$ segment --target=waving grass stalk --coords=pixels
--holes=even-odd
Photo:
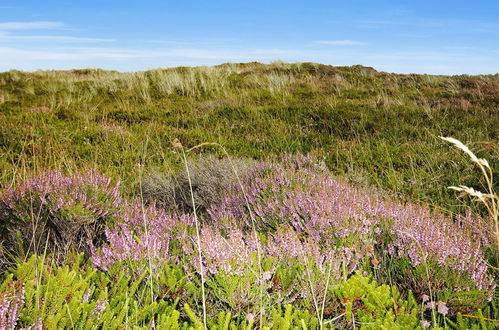
[[[154,302],[153,276],[154,275],[151,255],[150,247],[147,243],[147,255],[149,271],[150,275],[149,280],[150,288],[151,302]],[[140,198],[141,204],[142,218],[145,230],[146,237],[149,239],[149,224],[146,215],[143,196],[142,185],[140,185]],[[140,182],[142,182],[142,178],[143,166],[141,161],[139,172],[140,178]],[[145,143],[144,152],[144,159],[146,153],[148,142],[148,138]]]
[[[441,137],[441,139],[452,144],[466,153],[470,157],[472,161],[478,165],[485,179],[487,187],[487,192],[483,193],[472,188],[463,185],[455,186],[451,186],[448,188],[457,191],[469,196],[482,203],[486,208],[493,221],[494,229],[494,233],[496,241],[496,252],[499,252],[499,219],[498,221],[499,211],[498,207],[499,201],[499,196],[495,193],[493,185],[493,171],[486,159],[479,158],[465,145],[457,139],[450,137]]]

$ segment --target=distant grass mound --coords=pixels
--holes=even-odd
[[[143,172],[169,172],[180,166],[180,158],[170,150],[170,142],[177,137],[187,147],[203,142],[218,142],[224,145],[231,155],[261,159],[288,153],[311,153],[324,159],[331,170],[355,182],[372,184],[401,196],[447,207],[454,202],[455,194],[446,190],[447,186],[456,181],[471,186],[479,182],[472,165],[437,138],[441,135],[457,137],[493,163],[499,160],[499,75],[477,76],[460,76],[406,75],[383,73],[363,66],[337,67],[311,63],[276,64],[244,63],[206,67],[161,69],[132,73],[123,73],[93,69],[65,71],[42,71],[30,73],[15,71],[0,74],[0,187],[15,183],[44,169],[62,169],[72,172],[90,167],[124,181],[130,193],[137,191]],[[220,153],[218,149],[204,148],[205,152]]]

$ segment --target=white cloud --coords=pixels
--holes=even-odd
[[[190,42],[178,41],[164,40],[145,40],[146,43],[157,44],[175,45],[186,45],[193,44]]]
[[[395,29],[398,27],[409,27],[433,31],[443,33],[461,31],[481,33],[496,33],[499,29],[499,23],[464,19],[460,20],[444,19],[416,19],[412,20],[361,20],[354,22],[356,28],[376,29],[385,28]]]
[[[41,35],[25,34],[19,31],[28,31],[49,30],[58,30],[67,29],[67,25],[61,22],[47,21],[32,21],[30,22],[0,22],[0,42],[12,44],[26,42],[48,42],[65,43],[114,42],[114,39],[70,36],[58,35],[49,35],[45,34]]]
[[[375,53],[367,55],[366,58],[372,59],[383,60],[395,60],[411,62],[420,62],[425,61],[429,63],[434,62],[432,63],[438,62],[447,63],[451,62],[456,63],[466,63],[473,62],[477,63],[487,61],[493,59],[489,56],[483,55],[473,55],[463,54],[451,52],[435,51],[431,52],[419,51],[412,52],[402,52],[380,53]]]
[[[402,73],[459,74],[467,73],[472,74],[495,73],[499,70],[499,62],[492,52],[469,55],[465,55],[454,52],[435,51],[431,52],[396,52],[374,51],[368,52],[350,48],[333,49],[301,48],[284,49],[278,48],[181,48],[177,47],[153,49],[108,47],[56,47],[52,46],[48,47],[27,48],[13,47],[0,47],[0,72],[12,69],[30,70],[45,69],[65,69],[94,67],[124,71],[134,71],[161,67],[184,66],[211,65],[229,62],[243,62],[256,61],[268,63],[277,60],[281,60],[289,62],[315,62],[336,65],[347,65],[360,64],[373,67],[379,70]]]
[[[34,42],[38,41],[47,42],[51,41],[54,42],[112,42],[117,41],[113,39],[97,38],[78,37],[70,36],[41,35],[18,35],[4,34],[0,34],[0,41],[19,42],[27,41]]]
[[[60,22],[48,21],[33,21],[29,22],[0,22],[0,30],[6,31],[21,30],[29,30],[54,29],[58,29],[66,27],[66,25]]]
[[[328,45],[339,45],[343,46],[362,45],[366,43],[364,43],[359,41],[351,40],[319,40],[314,42],[317,44]]]

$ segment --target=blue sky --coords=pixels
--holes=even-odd
[[[373,67],[381,71],[408,73],[459,74],[494,74],[499,72],[499,1],[381,1],[312,1],[114,1],[20,1],[0,0],[0,71],[15,69],[30,71],[38,69],[65,69],[94,67],[124,71],[132,71],[183,65],[208,65],[230,62],[258,61],[266,63],[279,60],[291,62],[309,61],[335,65],[347,65],[360,64]]]

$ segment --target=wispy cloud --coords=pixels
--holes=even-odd
[[[497,72],[499,68],[493,52],[483,52],[471,54],[461,52],[457,50],[392,52],[385,50],[372,50],[368,52],[356,47],[343,47],[337,48],[321,47],[268,48],[208,47],[163,47],[150,49],[139,47],[135,48],[113,47],[84,47],[76,45],[72,47],[61,44],[59,46],[39,47],[22,47],[15,45],[8,47],[0,47],[0,71],[10,70],[15,68],[27,70],[46,69],[66,69],[88,67],[98,67],[123,71],[142,70],[153,68],[189,65],[209,65],[227,62],[246,62],[250,61],[269,62],[277,60],[292,62],[302,62],[306,61],[337,65],[346,65],[361,64],[374,67],[379,70],[403,73],[413,72],[443,74],[460,74],[464,73],[475,74]]]
[[[61,22],[51,21],[30,21],[28,22],[0,22],[0,42],[12,44],[27,42],[65,43],[91,43],[112,42],[116,41],[114,39],[104,38],[83,37],[75,36],[60,35],[60,30],[67,30],[69,26]],[[54,32],[58,32],[58,34],[47,34],[46,30],[54,30]],[[35,34],[39,31],[44,31],[44,34]],[[25,33],[29,30],[29,34]]]
[[[457,30],[465,30],[469,32],[484,33],[496,33],[499,29],[499,24],[496,22],[490,22],[473,20],[457,19],[412,19],[410,20],[358,20],[354,22],[355,27],[367,29],[384,29],[405,28],[410,27],[441,32],[454,32]]]
[[[116,41],[115,39],[97,38],[80,37],[70,36],[46,35],[18,35],[4,34],[0,34],[0,41],[19,42],[27,41],[30,42],[65,42],[76,43],[81,42],[85,43],[90,42],[112,42]]]
[[[345,46],[362,45],[366,43],[362,42],[353,40],[316,40],[318,41],[314,41],[314,43],[324,45],[336,45]]]
[[[54,29],[58,29],[66,27],[66,25],[60,22],[48,21],[32,21],[28,22],[0,22],[0,30],[3,31],[26,30],[41,30]]]
[[[320,59],[326,57],[332,52],[324,50],[289,49],[269,48],[254,49],[212,48],[176,48],[154,49],[135,49],[104,47],[71,47],[43,49],[27,49],[16,47],[0,47],[0,70],[7,70],[18,67],[33,69],[44,68],[65,68],[74,67],[74,62],[81,66],[95,66],[113,68],[130,67],[131,62],[135,63],[134,69],[144,69],[159,66],[186,65],[204,65],[235,61],[239,62],[254,61],[270,62],[275,60],[298,61],[324,61]],[[334,52],[335,57],[344,65],[350,56],[339,52]],[[140,68],[139,65],[148,65]]]
[[[188,45],[193,43],[191,42],[179,41],[165,40],[145,40],[146,43],[157,44],[175,45]]]
[[[467,63],[478,63],[488,61],[492,59],[490,56],[484,55],[471,55],[452,52],[436,51],[414,51],[412,52],[392,52],[388,53],[384,52],[380,52],[366,55],[364,58],[382,60],[394,60],[405,61],[414,63],[423,61],[432,62],[436,62]]]

